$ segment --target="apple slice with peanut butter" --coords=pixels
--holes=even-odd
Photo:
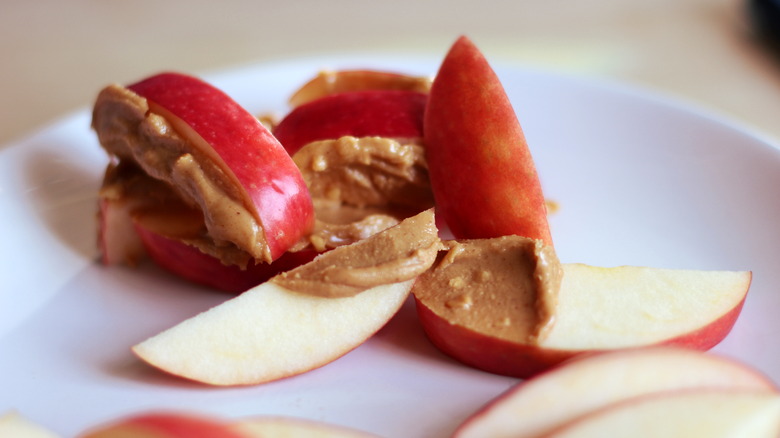
[[[133,350],[142,360],[159,369],[184,378],[213,385],[230,386],[262,383],[300,374],[333,361],[360,345],[388,322],[406,301],[417,276],[428,269],[434,261],[440,248],[440,242],[432,210],[427,210],[365,240],[324,253],[309,263],[265,282],[207,311],[193,317],[134,346]]]

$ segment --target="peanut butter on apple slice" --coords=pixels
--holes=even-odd
[[[265,237],[260,226],[254,216],[246,207],[232,184],[225,180],[224,174],[196,149],[192,147],[177,133],[166,119],[150,112],[146,100],[121,86],[111,85],[102,90],[97,99],[93,113],[93,126],[104,149],[116,159],[135,163],[149,176],[167,184],[183,202],[194,208],[204,205],[209,207],[202,210],[212,243],[206,246],[221,247],[234,246],[237,254],[241,249],[249,255],[240,261],[240,266],[246,266],[250,258],[265,259]]]
[[[293,159],[300,170],[313,198],[321,198],[341,201],[346,204],[360,207],[396,205],[414,209],[418,212],[433,206],[433,196],[430,185],[423,147],[413,142],[401,142],[394,139],[379,137],[359,137],[345,136],[338,139],[318,141],[307,144],[294,155]]]
[[[312,262],[281,274],[269,280],[287,289],[308,294],[327,297],[343,297],[352,296],[376,286],[400,282],[416,278],[430,268],[443,247],[435,223],[432,208],[407,219],[394,226],[363,240],[325,252]]]
[[[357,137],[345,136],[338,139],[312,142],[301,149],[292,157],[302,174],[313,200],[315,211],[315,224],[312,231],[293,250],[308,246],[321,251],[349,244],[365,238],[396,224],[404,218],[433,207],[433,199],[428,179],[423,147],[413,142],[406,143],[393,139],[378,137]]]
[[[525,344],[535,344],[545,337],[554,325],[558,291],[564,274],[553,248],[538,240],[517,236],[504,236],[490,239],[478,239],[447,242],[449,250],[441,254],[433,268],[419,277],[412,291],[416,298],[438,315],[453,324],[506,341]]]

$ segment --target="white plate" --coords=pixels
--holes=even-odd
[[[227,298],[179,281],[150,265],[137,270],[101,267],[95,261],[95,196],[106,159],[89,127],[89,113],[85,109],[0,152],[0,217],[4,224],[0,238],[0,413],[11,408],[69,437],[100,421],[141,410],[162,407],[209,412],[234,417],[262,414],[284,414],[326,421],[394,437],[445,437],[466,416],[516,381],[467,368],[443,356],[427,342],[409,305],[375,338],[338,361],[307,374],[266,385],[225,389],[206,387],[162,375],[132,357],[129,346]],[[561,260],[608,266],[626,264],[681,268],[753,270],[755,279],[741,317],[729,337],[715,350],[748,362],[780,382],[780,320],[776,315],[780,307],[780,152],[770,144],[716,118],[646,93],[535,71],[500,66],[497,70],[514,102],[535,157],[547,196],[561,207],[550,221]],[[310,58],[248,67],[207,77],[254,112],[284,111],[287,94],[321,68],[370,66],[422,74],[434,74],[439,59],[354,57]]]

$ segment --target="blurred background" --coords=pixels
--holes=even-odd
[[[493,62],[512,63],[629,83],[653,89],[719,113],[775,139],[780,139],[780,64],[764,46],[758,43],[747,23],[744,0],[580,0],[558,1],[526,0],[480,1],[372,0],[318,0],[270,1],[228,0],[217,2],[138,0],[130,2],[87,0],[5,0],[0,6],[0,145],[6,145],[71,112],[89,107],[99,88],[110,82],[128,83],[160,69],[175,69],[198,74],[264,61],[323,53],[376,52],[426,54],[440,58],[459,34],[468,34]]]

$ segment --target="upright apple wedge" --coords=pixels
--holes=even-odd
[[[725,390],[705,390],[701,389],[660,394],[625,401],[584,416],[550,433],[539,436],[539,438],[640,438],[688,438],[695,437],[718,438],[775,438],[780,436],[780,394],[774,393]]]
[[[627,399],[665,392],[698,389],[740,390],[771,393],[777,393],[777,387],[764,375],[744,364],[731,359],[688,349],[659,346],[590,355],[570,361],[548,372],[520,383],[495,399],[464,421],[455,433],[453,438],[476,438],[488,436],[494,438],[536,438],[581,416]]]
[[[323,253],[311,262],[273,278],[237,297],[177,325],[133,347],[133,351],[144,361],[166,372],[200,382],[216,385],[239,385],[256,384],[299,374],[324,365],[340,357],[360,345],[389,321],[406,299],[417,276],[429,268],[435,259],[439,243],[432,211],[425,211],[367,239]]]
[[[547,219],[547,210],[536,168],[519,121],[499,79],[479,49],[466,37],[461,37],[453,45],[443,61],[433,82],[425,112],[423,128],[431,182],[439,216],[450,228],[455,237],[469,239],[516,235],[542,240],[551,246],[552,240]]]

